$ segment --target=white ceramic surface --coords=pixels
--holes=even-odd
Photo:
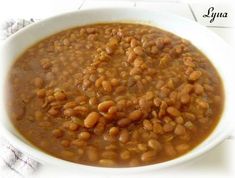
[[[0,112],[1,116],[0,121],[0,129],[4,131],[4,136],[17,148],[42,163],[45,162],[56,165],[60,168],[68,167],[74,169],[79,169],[85,171],[101,172],[104,174],[136,173],[165,168],[182,163],[197,157],[206,152],[225,139],[232,130],[233,122],[233,117],[235,113],[233,107],[235,104],[235,96],[234,92],[235,88],[235,71],[229,61],[234,59],[231,48],[219,37],[206,28],[192,21],[175,15],[162,12],[156,12],[148,9],[132,8],[104,8],[100,9],[95,9],[78,11],[67,13],[46,19],[25,28],[9,38],[0,48],[1,67],[0,74]],[[134,168],[103,168],[87,166],[68,162],[51,156],[39,150],[30,144],[23,138],[18,133],[14,128],[7,115],[4,98],[5,82],[7,73],[12,63],[27,47],[44,38],[55,33],[72,27],[99,22],[121,22],[146,23],[174,33],[192,42],[197,47],[206,54],[217,69],[224,83],[225,97],[225,102],[224,111],[220,122],[212,134],[200,145],[188,153],[180,157],[170,161],[153,165]]]

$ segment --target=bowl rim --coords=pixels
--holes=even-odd
[[[124,173],[133,173],[133,172],[137,173],[154,170],[157,170],[174,166],[179,165],[188,161],[196,158],[202,155],[210,150],[220,143],[226,138],[227,138],[234,128],[230,126],[222,133],[219,136],[216,140],[205,145],[203,149],[201,149],[196,152],[192,150],[188,153],[176,158],[175,159],[160,163],[143,166],[135,167],[122,167],[114,168],[104,167],[100,167],[85,165],[64,160],[50,155],[40,150],[28,145],[22,141],[1,124],[0,125],[1,129],[4,137],[5,138],[10,141],[12,145],[24,153],[28,155],[37,161],[41,163],[48,163],[54,165],[68,167],[73,168],[71,167],[77,168],[79,167],[84,170],[89,170],[93,169],[93,171],[105,173],[117,174]],[[7,38],[3,43],[1,47],[8,43],[16,37],[31,29],[31,28],[36,27],[43,23],[48,23],[53,20],[64,16],[77,14],[84,13],[88,13],[93,11],[108,10],[116,10],[114,11],[120,10],[124,11],[129,10],[136,11],[136,14],[140,10],[146,10],[152,13],[157,13],[153,9],[136,7],[103,7],[101,8],[95,8],[82,10],[78,10],[62,13],[39,21],[29,25],[18,31],[14,34]],[[216,38],[221,41],[222,45],[226,45],[229,51],[233,49],[229,45],[225,43],[223,39],[207,28],[196,22],[180,16],[171,13],[159,11],[158,14],[163,14],[167,15],[172,16],[180,20],[186,21],[199,27],[203,30],[208,32]],[[220,123],[220,120],[217,125],[217,127]],[[5,102],[1,101],[3,105]]]

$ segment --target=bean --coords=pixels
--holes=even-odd
[[[117,124],[119,125],[117,126],[124,127],[130,124],[131,122],[132,121],[128,118],[123,118],[119,120],[118,120]]]
[[[179,152],[185,152],[186,151],[191,147],[187,144],[181,144],[176,146],[176,150]]]
[[[109,130],[110,137],[111,136],[117,136],[119,132],[119,128],[117,127],[111,127]]]
[[[95,126],[95,125],[98,121],[100,117],[100,115],[96,112],[92,112],[89,114],[88,115],[85,119],[84,122],[84,126],[87,128],[91,128]]]
[[[137,57],[135,53],[132,51],[131,51],[128,56],[128,60],[126,61],[131,62],[133,62],[136,57]]]
[[[199,95],[203,93],[204,91],[204,89],[202,85],[198,83],[195,83],[194,85],[194,89],[195,93]]]
[[[160,107],[161,103],[161,100],[158,98],[154,98],[153,102],[156,107]]]
[[[157,152],[161,150],[162,147],[160,143],[158,143],[160,142],[154,139],[150,139],[148,142],[148,146],[153,149],[157,151]]]
[[[180,116],[175,118],[176,123],[181,124],[185,123],[184,122],[184,121],[183,117]]]
[[[183,135],[187,132],[186,131],[185,127],[179,124],[175,127],[174,133],[177,135]]]
[[[93,97],[89,99],[89,103],[92,107],[93,106],[97,105],[97,98],[95,97]]]
[[[136,47],[138,45],[138,41],[136,39],[132,39],[130,44],[132,48]]]
[[[74,113],[77,114],[84,115],[89,111],[87,107],[83,106],[77,106],[73,108]]]
[[[66,99],[66,94],[60,91],[57,92],[56,93],[55,91],[54,96],[56,100],[61,100],[59,101],[63,100],[62,101]]]
[[[183,88],[182,89],[181,93],[186,94],[190,93],[193,89],[193,85],[191,84],[185,84]]]
[[[114,106],[116,104],[111,100],[107,100],[109,101],[104,101],[98,105],[98,110],[101,112],[107,112],[111,106]]]
[[[74,115],[75,113],[73,109],[69,108],[67,109],[65,109],[63,113],[65,116],[70,117]]]
[[[153,125],[152,124],[149,120],[145,119],[143,122],[143,125],[144,129],[151,131],[153,129]]]
[[[59,111],[56,109],[52,107],[52,108],[49,109],[48,112],[50,115],[55,116],[59,114]]]
[[[63,131],[59,129],[55,129],[52,131],[52,135],[57,138],[59,138],[63,136]]]
[[[168,143],[164,145],[164,149],[166,154],[167,155],[171,157],[177,156],[175,155],[177,154],[175,148],[171,145],[173,144]]]
[[[70,122],[68,126],[68,129],[72,131],[74,131],[78,129],[78,124],[71,122]]]
[[[87,150],[87,156],[89,161],[94,162],[98,160],[99,159],[99,155],[97,149],[93,147],[89,147]]]
[[[69,147],[70,146],[70,142],[67,140],[63,140],[60,142],[63,147]]]
[[[132,167],[137,166],[140,164],[139,160],[136,158],[134,158],[130,160],[129,165],[130,166]]]
[[[99,163],[101,166],[112,167],[116,165],[115,161],[114,161],[110,159],[102,159],[98,161],[100,162]]]
[[[146,144],[143,144],[141,143],[137,145],[138,149],[143,152],[146,152],[148,148]]]
[[[188,112],[184,112],[183,115],[185,119],[190,120],[195,120],[196,118],[194,114]]]
[[[112,79],[111,80],[111,85],[114,86],[114,87],[119,85],[119,83],[120,83],[118,79],[114,78]]]
[[[61,156],[67,159],[70,158],[72,158],[75,154],[72,152],[67,150],[63,150],[61,153]]]
[[[197,99],[196,101],[200,107],[202,107],[204,109],[208,109],[209,108],[209,104],[207,102],[200,99]]]
[[[80,132],[79,137],[79,139],[84,140],[88,140],[91,136],[89,132],[83,131],[84,132]]]
[[[195,127],[193,123],[190,121],[186,121],[188,122],[185,122],[184,126],[188,129],[193,130]]]
[[[108,45],[105,49],[107,53],[108,54],[112,54],[114,51],[115,50],[111,47],[109,46]]]
[[[171,115],[175,117],[177,117],[181,115],[180,111],[176,108],[171,106],[167,108],[167,112]]]
[[[104,129],[104,123],[100,122],[95,126],[94,131],[94,133],[97,135],[101,135],[104,131],[105,127]]]
[[[104,77],[103,76],[99,78],[98,78],[95,83],[95,86],[98,88],[101,86],[103,81],[104,81]]]
[[[66,102],[68,103],[64,104],[63,108],[66,109],[71,108],[75,108],[73,107],[77,106],[77,103],[73,101],[69,102]]]
[[[118,110],[117,106],[112,106],[108,109],[108,113],[111,114],[116,114]]]
[[[198,80],[201,76],[202,74],[202,72],[200,71],[193,71],[189,76],[189,80],[194,81]]]
[[[70,143],[73,145],[79,148],[82,147],[86,146],[87,142],[86,142],[82,140],[77,139],[75,140],[74,140]]]
[[[128,119],[129,119],[133,121],[141,119],[142,115],[142,112],[139,110],[135,110],[133,111],[128,115]]]
[[[156,155],[156,151],[152,150],[150,151],[148,151],[142,154],[141,156],[141,160],[144,162],[148,162],[152,160],[153,160]]]
[[[189,94],[183,94],[180,99],[180,100],[182,104],[186,104],[190,102],[190,98]]]
[[[127,150],[125,150],[120,153],[120,158],[123,160],[127,160],[131,158],[131,153]]]
[[[135,54],[139,55],[143,55],[144,53],[144,51],[142,47],[138,46],[136,47],[132,50],[136,53]]]
[[[111,159],[113,160],[114,159],[117,157],[117,153],[113,151],[105,151],[101,154],[102,158]]]
[[[163,131],[166,132],[170,132],[174,130],[174,126],[172,124],[168,123],[167,123],[163,125]]]
[[[112,93],[112,87],[110,82],[108,81],[102,81],[102,86],[104,90],[105,91],[110,93],[111,91]]]
[[[119,136],[119,141],[123,143],[126,143],[129,139],[129,134],[128,130],[124,129],[122,129]]]

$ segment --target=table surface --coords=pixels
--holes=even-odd
[[[23,18],[28,19],[32,18],[43,19],[55,15],[59,13],[74,10],[85,9],[99,7],[143,7],[166,11],[180,15],[206,26],[220,36],[229,44],[233,47],[235,47],[234,39],[233,16],[233,1],[200,1],[190,0],[186,1],[174,0],[124,0],[120,1],[116,0],[49,0],[51,1],[42,0],[38,1],[26,0],[16,1],[14,0],[0,1],[0,23],[9,19]],[[235,144],[234,136],[232,136],[200,158],[185,164],[181,166],[154,172],[142,175],[136,175],[132,174],[127,176],[132,177],[157,177],[159,178],[171,175],[182,178],[190,176],[191,177],[235,177],[235,156],[234,152]],[[58,167],[44,163],[40,168],[33,176],[35,178],[54,177],[61,178],[69,175],[70,178],[77,177],[93,177],[97,178],[120,177],[125,175],[114,175],[110,176],[106,175],[95,175],[97,174],[83,172],[79,170],[58,169]],[[210,18],[203,18],[203,13],[205,15],[210,7],[214,7],[216,12],[228,12],[228,18],[216,18],[213,23],[210,23]],[[7,176],[0,172],[0,177],[7,177]]]

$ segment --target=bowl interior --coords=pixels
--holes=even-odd
[[[6,137],[10,138],[15,146],[26,152],[33,146],[18,133],[10,121],[7,115],[4,100],[4,95],[6,76],[13,61],[26,49],[40,40],[57,32],[70,28],[83,25],[102,22],[123,22],[149,24],[173,33],[190,41],[208,57],[219,72],[224,84],[225,100],[224,111],[220,122],[212,134],[204,142],[187,154],[170,161],[154,165],[144,166],[143,169],[148,167],[156,169],[161,167],[165,167],[188,160],[206,151],[223,140],[231,129],[233,112],[234,100],[234,91],[233,91],[235,83],[233,77],[235,72],[229,62],[233,59],[230,47],[223,42],[224,41],[206,28],[201,26],[196,23],[181,17],[170,14],[142,9],[124,8],[110,8],[108,9],[98,9],[72,12],[54,17],[29,26],[22,30],[21,30],[7,40],[0,50],[1,58],[1,93],[0,97],[1,117],[1,124],[6,132]],[[48,161],[52,163],[68,164],[72,165],[74,163],[69,163],[52,157],[36,149],[31,149],[32,156],[41,161]]]

